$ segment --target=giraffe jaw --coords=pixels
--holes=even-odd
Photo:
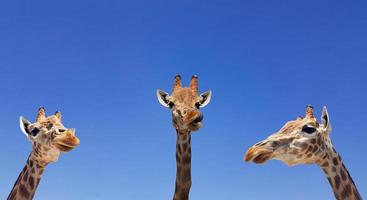
[[[64,134],[59,136],[55,138],[53,142],[54,146],[56,146],[60,151],[65,152],[71,151],[73,149],[79,145],[80,143],[79,139],[75,136],[74,131],[75,131],[74,129],[70,129],[69,131]]]

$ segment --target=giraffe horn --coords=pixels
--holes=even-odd
[[[45,115],[45,108],[44,107],[40,107],[38,110],[37,117],[36,118],[36,122],[40,122],[44,120],[45,120],[46,116]]]
[[[56,111],[54,115],[58,118],[61,123],[62,121],[62,116],[60,111]]]
[[[190,86],[191,90],[196,93],[198,93],[198,77],[197,75],[193,75],[191,79]]]
[[[177,74],[175,77],[173,89],[173,91],[176,91],[177,89],[182,87],[181,84],[181,76]]]
[[[309,118],[314,118],[313,110],[313,106],[312,105],[308,105],[306,108],[306,117]]]

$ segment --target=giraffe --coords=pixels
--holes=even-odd
[[[309,105],[306,108],[306,112],[305,117],[299,117],[295,120],[287,122],[279,131],[271,135],[266,139],[252,146],[247,152],[244,157],[245,161],[251,161],[258,164],[264,163],[271,159],[276,159],[282,161],[290,166],[301,164],[316,164],[320,166],[325,174],[333,190],[335,196],[337,200],[360,200],[362,199],[352,178],[346,168],[340,156],[332,144],[329,136],[331,132],[330,118],[326,107],[323,108],[321,119],[321,123],[318,123],[313,113],[313,107]]]
[[[160,103],[172,111],[173,125],[175,127],[177,135],[176,150],[176,161],[177,167],[175,187],[174,200],[189,200],[189,192],[191,185],[191,131],[196,131],[202,126],[203,115],[199,109],[209,104],[211,97],[211,90],[198,95],[198,77],[194,75],[191,79],[190,87],[181,87],[181,76],[176,74],[174,81],[172,96],[161,90],[157,90],[157,96]]]
[[[75,135],[75,129],[68,129],[63,126],[61,112],[58,111],[53,115],[46,117],[45,112],[45,108],[39,108],[35,123],[30,122],[22,116],[20,118],[20,127],[22,131],[32,143],[32,150],[24,167],[13,187],[7,199],[8,200],[32,200],[35,193],[45,168],[49,163],[56,162],[61,152],[67,152],[79,145],[79,140]]]

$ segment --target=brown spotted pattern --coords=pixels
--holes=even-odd
[[[21,127],[32,143],[32,151],[29,156],[26,164],[14,185],[7,199],[10,200],[32,200],[45,168],[49,163],[57,161],[60,154],[60,152],[67,152],[79,145],[79,139],[74,134],[74,130],[65,128],[62,123],[61,118],[61,112],[56,112],[53,116],[46,117],[44,108],[40,108],[37,115],[35,123],[31,123],[21,116]]]
[[[163,106],[171,108],[173,120],[173,124],[177,132],[176,155],[177,170],[176,174],[175,191],[173,199],[176,200],[189,200],[189,193],[191,186],[191,131],[196,131],[201,127],[203,118],[200,108],[208,104],[212,92],[208,92],[198,95],[198,78],[195,76],[192,77],[189,87],[181,87],[181,78],[178,74],[174,80],[173,90],[172,95],[159,90],[157,92],[158,99]]]
[[[313,114],[313,107],[309,105],[306,109],[306,113],[305,117],[299,117],[295,120],[288,122],[277,132],[271,135],[266,139],[252,146],[246,153],[244,159],[247,161],[252,161],[256,163],[264,163],[271,159],[275,159],[280,160],[289,165],[306,164],[317,164],[323,169],[334,192],[336,199],[341,200],[360,200],[361,198],[355,185],[349,173],[346,169],[339,155],[336,151],[331,142],[329,136],[331,132],[331,128],[329,120],[329,116],[325,106],[321,118],[321,123],[318,123]]]

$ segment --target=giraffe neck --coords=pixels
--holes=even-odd
[[[177,130],[177,134],[176,155],[177,169],[176,178],[174,200],[188,200],[189,198],[189,192],[191,185],[191,137],[190,132],[181,132]]]
[[[13,187],[7,199],[8,200],[29,200],[33,199],[33,197],[37,188],[44,170],[47,164],[38,160],[32,151],[32,152],[28,158],[27,162],[21,173],[19,174],[18,178]]]
[[[324,159],[320,166],[323,170],[333,190],[335,196],[337,200],[362,200],[362,199],[359,193],[353,180],[345,166],[340,156],[336,151],[334,147],[332,147],[332,150],[325,154]]]

